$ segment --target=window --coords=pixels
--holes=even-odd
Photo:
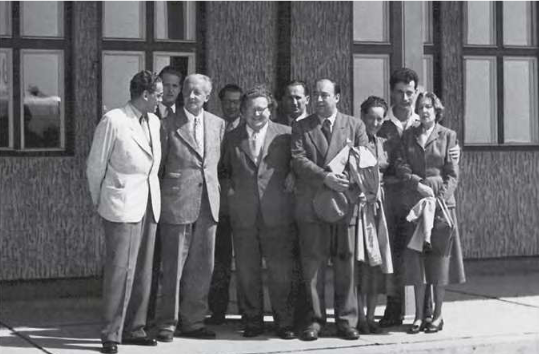
[[[0,33],[2,44],[0,51],[0,155],[24,155],[28,154],[47,155],[72,153],[73,140],[71,130],[72,122],[70,102],[70,81],[68,76],[69,70],[68,66],[70,54],[70,3],[58,2],[0,2]]]
[[[538,74],[537,60],[539,53],[537,38],[537,4],[533,2],[467,2],[464,8],[464,60],[465,116],[464,137],[466,145],[539,145]]]
[[[197,7],[196,2],[160,1],[153,2],[119,1],[109,1],[101,3],[102,29],[102,103],[103,113],[111,109],[123,106],[129,99],[129,81],[136,72],[146,69],[159,73],[162,68],[168,65],[172,65],[185,75],[196,71],[195,62],[197,47],[196,25]]]
[[[353,89],[354,115],[359,116],[360,112],[360,103],[372,94],[382,97],[390,103],[390,94],[389,79],[392,71],[404,65],[404,17],[404,6],[402,2],[378,2],[356,1],[352,3],[353,19]],[[422,10],[421,18],[423,22],[422,40],[423,44],[423,53],[420,53],[421,39],[417,42],[418,61],[422,61],[422,72],[418,72],[421,89],[433,90],[434,57],[432,19],[432,2],[422,2],[420,6]]]

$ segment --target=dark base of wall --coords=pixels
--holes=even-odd
[[[58,279],[13,281],[0,281],[0,301],[29,300],[36,299],[59,298],[82,297],[100,297],[102,288],[102,280],[99,276],[90,278],[80,278]],[[531,256],[529,257],[518,257],[483,259],[469,259],[465,260],[465,269],[467,275],[496,275],[525,274],[539,272],[539,256]]]
[[[102,279],[99,277],[93,277],[91,278],[79,278],[57,279],[34,280],[12,281],[0,281],[0,301],[28,300],[37,299],[60,298],[83,297],[100,297],[102,288]]]

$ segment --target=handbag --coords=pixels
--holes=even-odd
[[[434,255],[446,257],[450,255],[455,233],[456,226],[449,212],[445,201],[440,198],[437,198],[437,205],[431,237],[431,244],[432,248],[431,253]]]

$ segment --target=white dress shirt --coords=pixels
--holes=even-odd
[[[199,114],[199,115],[195,116],[184,108],[184,111],[189,122],[189,127],[191,132],[193,132],[193,137],[198,146],[198,150],[202,155],[204,151],[204,122],[203,118],[204,114],[203,108]],[[195,120],[198,120],[198,124],[195,125]]]
[[[338,111],[334,111],[336,112],[329,117],[325,118],[318,116],[322,123],[323,125],[323,123],[326,119],[329,120],[330,124],[330,131],[333,132],[334,122],[335,124],[336,116]]]
[[[159,103],[158,106],[159,111],[161,119],[162,118],[166,118],[167,116],[167,106],[162,103]],[[170,107],[173,113],[176,113],[176,104],[174,104],[171,106]]]
[[[258,164],[260,153],[265,140],[266,135],[268,126],[267,122],[259,131],[255,131],[250,127],[246,124],[246,128],[249,140],[249,145],[251,149],[255,163]]]

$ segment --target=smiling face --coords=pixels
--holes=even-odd
[[[376,136],[377,133],[380,129],[382,125],[386,111],[383,107],[371,107],[366,114],[362,114],[362,119],[365,124],[368,135],[372,136]]]
[[[316,83],[315,89],[313,93],[313,98],[316,112],[320,117],[327,118],[333,115],[337,110],[337,104],[340,99],[340,94],[335,94],[335,89],[334,85],[331,81],[327,80],[321,80]]]
[[[283,107],[286,115],[296,118],[302,115],[306,111],[306,107],[309,102],[309,96],[306,97],[304,87],[301,85],[293,85],[287,87],[283,99]]]
[[[187,79],[184,83],[183,92],[184,104],[186,109],[191,113],[196,116],[200,113],[203,108],[204,103],[208,102],[210,95],[210,88],[208,83],[204,80],[200,78],[195,76]]]
[[[433,126],[436,121],[436,113],[434,105],[431,98],[426,97],[420,99],[417,103],[417,114],[419,115],[422,126],[428,129]]]
[[[253,130],[257,131],[264,127],[268,122],[270,118],[271,114],[269,107],[269,103],[266,97],[254,97],[256,98],[248,99],[242,112],[245,120],[248,126]]]
[[[169,73],[164,73],[162,76],[163,87],[164,93],[162,102],[167,106],[171,106],[176,103],[176,101],[181,91],[180,78],[176,75]]]

